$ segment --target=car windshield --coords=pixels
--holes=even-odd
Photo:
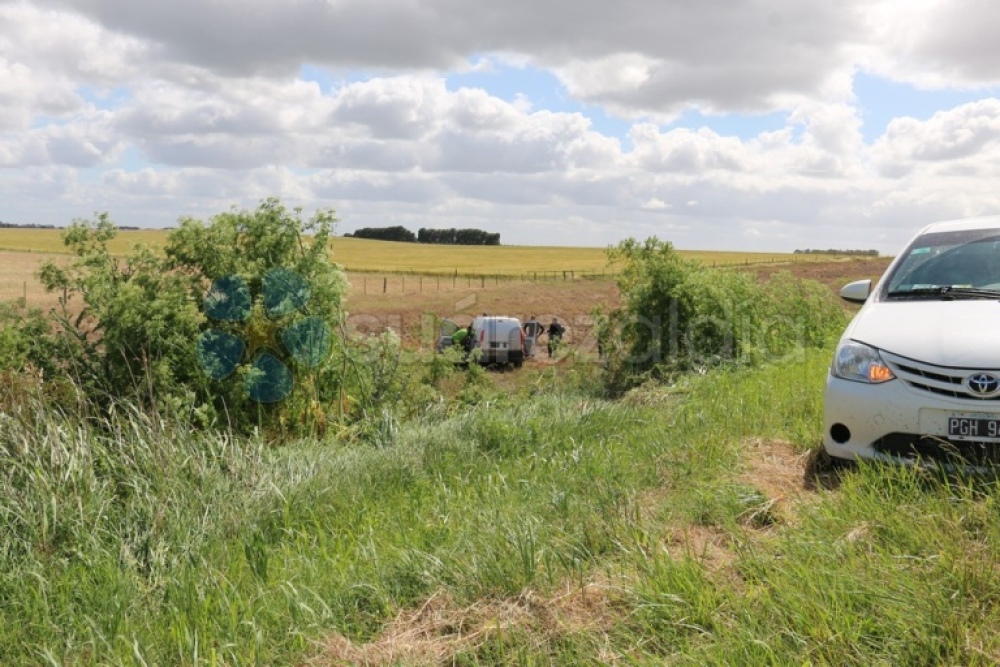
[[[929,233],[917,237],[904,252],[903,257],[887,280],[883,296],[890,299],[928,297],[961,298],[1000,297],[1000,229],[980,229],[974,230]]]

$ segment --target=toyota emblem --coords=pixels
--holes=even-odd
[[[984,397],[992,395],[1000,391],[1000,380],[997,376],[987,373],[977,373],[968,377],[965,384],[971,393],[977,396]]]

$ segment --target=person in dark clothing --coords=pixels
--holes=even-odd
[[[545,331],[545,327],[536,320],[536,316],[532,315],[530,319],[522,326],[525,334],[525,355],[529,357],[534,357],[536,344],[539,336]]]
[[[551,358],[558,347],[565,332],[565,328],[559,323],[557,318],[553,318],[548,328],[545,332],[548,338],[548,356]]]
[[[466,329],[467,335],[463,337],[462,341],[461,341],[463,349],[467,356],[473,349],[475,347],[476,339],[472,323],[470,323]]]

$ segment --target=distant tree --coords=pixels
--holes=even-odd
[[[411,231],[401,226],[391,226],[393,227],[369,228],[364,228],[356,230],[353,235],[356,238],[361,238],[377,240],[408,242],[417,242],[417,237]]]
[[[417,239],[418,243],[455,245],[500,245],[500,234],[472,228],[462,229],[431,229],[421,228],[418,232]]]
[[[56,228],[52,225],[36,224],[27,224],[7,223],[0,221],[0,228],[13,228],[36,229],[52,229]]]

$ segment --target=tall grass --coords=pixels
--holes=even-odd
[[[783,440],[805,456],[819,440],[820,394],[829,353],[810,353],[767,369],[712,372],[669,387],[647,385],[610,404],[556,378],[538,376],[532,392],[490,398],[450,416],[444,412],[388,428],[376,448],[306,441],[274,449],[257,440],[200,432],[122,406],[100,423],[22,402],[0,401],[0,469],[0,660],[4,665],[71,664],[295,664],[323,652],[324,641],[335,634],[358,644],[376,640],[401,609],[422,609],[441,591],[457,610],[504,599],[536,611],[547,607],[530,601],[603,579],[613,591],[593,611],[595,624],[544,622],[502,624],[485,620],[478,641],[457,645],[446,661],[458,664],[993,664],[997,663],[999,494],[989,482],[943,482],[906,469],[863,467],[844,472],[840,485],[784,499],[792,511],[767,514],[775,499],[755,477],[749,438]],[[715,559],[683,536],[699,529],[717,538]],[[448,633],[461,636],[461,618]]]
[[[663,442],[640,411],[555,395],[505,407],[487,403],[445,422],[424,421],[402,428],[384,448],[343,449],[312,441],[271,451],[262,442],[199,432],[123,408],[98,425],[23,403],[0,418],[0,649],[4,664],[213,664],[284,664],[311,650],[311,642],[334,630],[359,642],[373,636],[396,611],[444,587],[461,603],[543,587],[579,574],[614,547],[632,517],[626,508],[636,489],[656,483],[655,469],[634,462],[651,459]]]
[[[697,554],[651,548],[635,561],[633,611],[617,639],[621,647],[642,646],[640,664],[732,665],[737,664],[814,664],[863,665],[998,664],[1000,643],[994,631],[1000,618],[998,488],[993,480],[941,478],[916,469],[868,465],[846,469],[832,488],[809,491],[810,459],[802,457],[803,485],[798,490],[793,519],[770,516],[763,523],[746,520],[766,513],[773,502],[746,474],[747,437],[786,438],[803,454],[819,440],[824,355],[810,355],[801,363],[779,365],[751,373],[720,373],[697,381],[674,422],[681,432],[695,434],[689,449],[709,448],[728,460],[734,475],[705,475],[697,482],[704,492],[680,494],[665,512],[674,526],[679,518],[718,530],[732,557],[730,565],[713,567]],[[676,465],[696,467],[697,457],[680,448],[668,450]]]

